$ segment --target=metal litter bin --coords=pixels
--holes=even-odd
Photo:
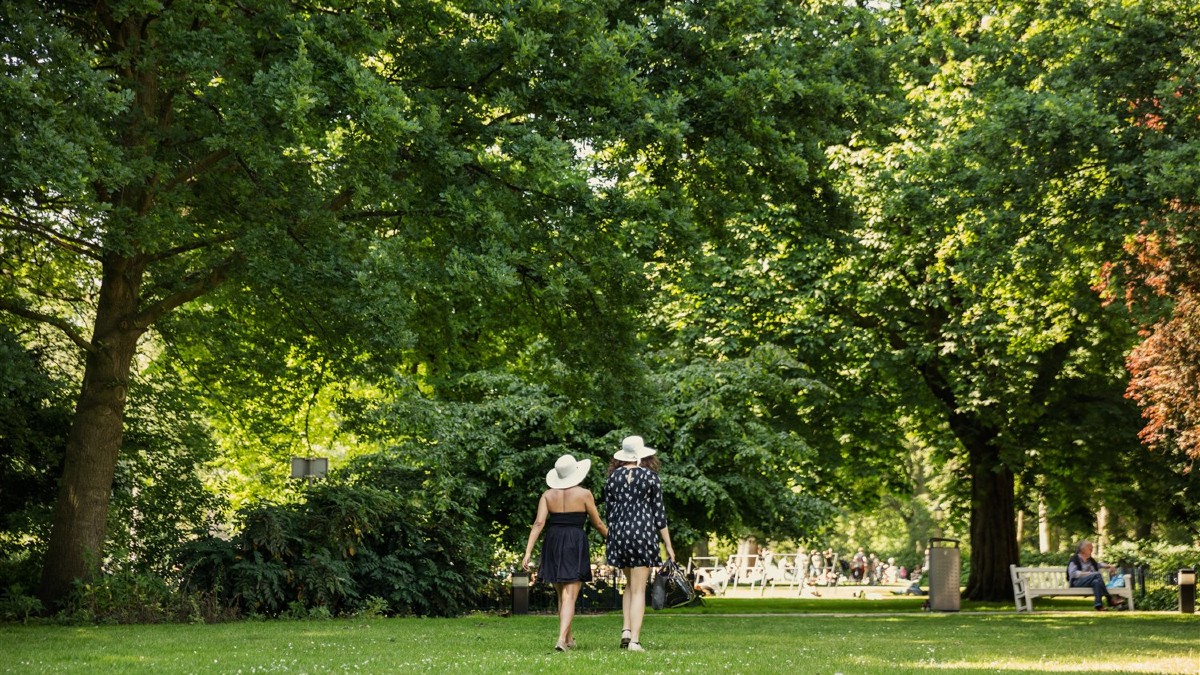
[[[1182,613],[1191,614],[1195,612],[1196,587],[1197,581],[1195,568],[1183,568],[1178,571],[1177,578],[1179,589],[1179,611]]]
[[[511,579],[512,593],[512,614],[527,614],[529,610],[530,580],[530,573],[522,571],[517,571],[512,573]]]
[[[961,606],[960,579],[960,558],[959,539],[930,538],[929,587],[929,608],[935,611],[959,611]]]

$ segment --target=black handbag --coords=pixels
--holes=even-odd
[[[694,588],[677,564],[668,560],[657,571],[650,585],[649,593],[651,607],[656,610],[677,607],[691,603],[695,596]]]

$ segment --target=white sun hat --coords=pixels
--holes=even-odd
[[[621,450],[617,451],[613,456],[617,461],[624,462],[638,462],[642,459],[653,455],[657,452],[655,449],[645,446],[642,436],[630,436],[623,439]]]
[[[559,489],[571,487],[580,484],[590,469],[592,463],[590,459],[586,459],[577,461],[572,454],[567,454],[558,458],[553,469],[547,473],[546,481],[549,487]]]

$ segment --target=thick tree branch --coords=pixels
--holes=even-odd
[[[163,189],[165,191],[170,191],[175,188],[214,166],[232,154],[228,149],[223,149],[212,153],[198,162],[188,167],[179,173],[166,184]]]
[[[1051,346],[1039,355],[1039,362],[1036,375],[1029,391],[1029,400],[1036,404],[1048,404],[1050,392],[1070,354],[1072,347],[1072,342],[1069,338]]]
[[[236,240],[240,235],[240,233],[230,233],[221,236],[199,241],[143,256],[143,260],[147,263],[151,263],[163,260],[172,257],[218,244],[225,243]]]
[[[148,306],[138,314],[133,323],[136,328],[144,330],[171,311],[185,304],[210,292],[224,282],[228,277],[230,271],[242,258],[236,253],[201,275],[197,275],[190,283],[180,290]]]
[[[522,196],[535,195],[541,196],[557,203],[565,203],[562,199],[546,192],[518,185],[503,178],[481,165],[476,163],[467,163],[462,166],[466,169],[493,181],[502,186]]]
[[[6,311],[17,316],[49,325],[59,329],[66,334],[68,338],[86,352],[96,351],[94,345],[83,337],[72,325],[62,318],[36,311],[22,305],[0,297],[0,311]]]
[[[32,284],[26,283],[16,276],[16,274],[9,270],[0,270],[0,275],[6,277],[13,286],[20,289],[29,294],[50,301],[65,303],[80,303],[87,302],[87,298],[81,296],[58,294],[44,290]]]
[[[332,199],[327,208],[331,211],[337,212],[349,205],[353,198],[355,191],[353,188],[347,188]]]
[[[341,216],[344,220],[353,221],[375,219],[384,219],[397,218],[411,215],[411,211],[400,211],[363,211],[347,212]]]
[[[957,415],[958,403],[952,387],[936,364],[928,360],[912,363],[932,395],[946,406],[952,419]],[[886,326],[878,318],[865,316],[856,310],[839,303],[838,307],[842,314],[856,326],[874,331],[884,336],[893,350],[902,351],[909,349],[910,345],[898,332]]]
[[[102,258],[99,248],[89,242],[78,238],[68,236],[52,230],[47,229],[31,221],[9,213],[0,213],[0,230],[8,230],[31,234],[53,245],[76,254],[81,255],[98,261]]]

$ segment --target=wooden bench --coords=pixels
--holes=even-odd
[[[1093,597],[1092,587],[1070,587],[1066,575],[1067,567],[1020,567],[1010,564],[1010,572],[1015,602],[1017,611],[1033,611],[1033,599],[1037,597],[1060,596],[1080,596]],[[1126,578],[1126,586],[1108,589],[1109,594],[1125,598],[1125,607],[1131,610],[1134,608],[1133,588],[1130,579]]]

